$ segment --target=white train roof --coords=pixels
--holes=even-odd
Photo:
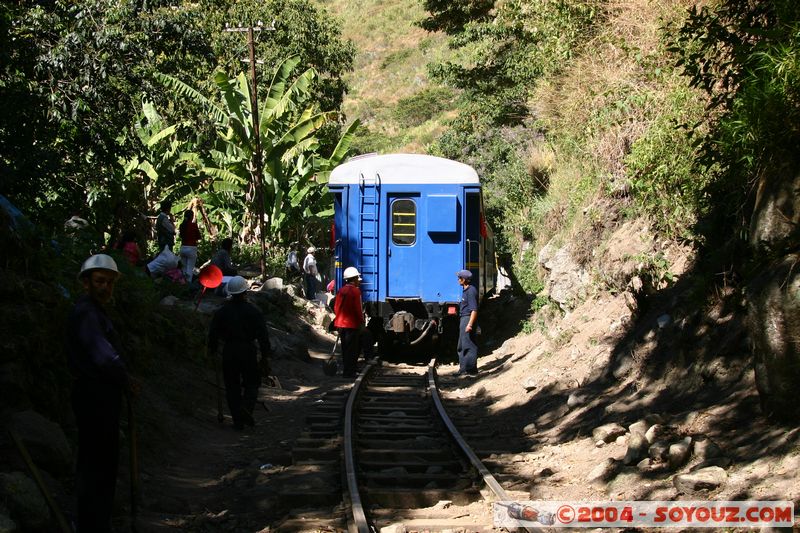
[[[337,167],[332,171],[328,185],[359,184],[361,176],[370,181],[375,179],[376,174],[380,176],[381,184],[479,184],[478,175],[472,167],[456,161],[428,155],[412,154],[390,154],[384,155],[371,154],[355,157]]]

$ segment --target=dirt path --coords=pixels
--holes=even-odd
[[[555,317],[530,334],[514,336],[519,311],[527,311],[528,301],[495,301],[495,325],[488,328],[479,362],[480,376],[472,381],[448,378],[457,367],[446,364],[439,368],[448,408],[457,415],[478,418],[499,451],[490,460],[512,473],[513,493],[540,500],[658,500],[789,499],[800,509],[800,429],[773,424],[759,411],[752,370],[741,350],[741,335],[734,319],[722,317],[714,326],[712,337],[693,343],[681,337],[687,332],[658,326],[658,308],[633,322],[624,298],[605,295],[586,303],[564,317]],[[282,511],[270,479],[291,463],[291,445],[303,430],[305,415],[325,393],[338,385],[322,374],[321,362],[334,339],[323,337],[310,351],[315,361],[276,360],[272,367],[281,380],[282,389],[261,387],[261,396],[271,411],[257,410],[255,427],[240,433],[217,423],[213,375],[189,371],[163,378],[193,402],[176,412],[175,403],[150,401],[151,417],[164,420],[168,428],[146,440],[160,445],[142,452],[144,510],[140,514],[140,531],[261,531],[280,520]],[[719,453],[710,459],[724,471],[724,481],[715,489],[691,491],[679,488],[675,479],[705,465],[696,450],[685,462],[668,468],[664,462],[641,460],[624,463],[633,434],[630,426],[644,420],[658,420],[667,440],[691,438],[693,442],[714,442]],[[601,441],[594,430],[612,422],[623,427],[620,435]],[[718,348],[709,358],[698,351],[708,346]],[[679,346],[683,357],[672,357]]]

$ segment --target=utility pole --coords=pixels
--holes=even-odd
[[[265,201],[261,146],[260,141],[260,126],[258,106],[256,65],[254,35],[254,31],[275,30],[274,23],[268,28],[263,28],[263,23],[259,21],[257,27],[252,25],[235,27],[226,27],[224,31],[229,32],[247,32],[248,40],[251,85],[250,92],[253,126],[254,149],[253,160],[253,167],[255,171],[255,181],[257,212],[259,220],[260,260],[260,269],[262,282],[266,280],[266,254],[264,221],[265,217]]]

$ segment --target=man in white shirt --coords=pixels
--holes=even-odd
[[[306,299],[311,300],[315,299],[317,280],[317,263],[313,254],[316,252],[316,248],[312,246],[307,249],[307,255],[304,260],[303,264],[303,268],[306,290]]]

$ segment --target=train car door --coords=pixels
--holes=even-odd
[[[340,189],[332,190],[334,201],[334,263],[335,269],[334,276],[337,293],[343,284],[342,274],[344,263],[352,264],[348,256],[350,248],[348,241],[347,225],[347,195]]]
[[[481,214],[480,207],[480,194],[479,190],[466,189],[465,210],[465,268],[471,271],[473,275],[473,283],[478,290],[479,294],[483,294],[483,289],[480,276],[480,259],[481,253],[480,218]]]
[[[389,222],[387,285],[387,293],[389,297],[420,297],[420,256],[419,227],[420,197],[416,194],[400,194],[388,196]]]

